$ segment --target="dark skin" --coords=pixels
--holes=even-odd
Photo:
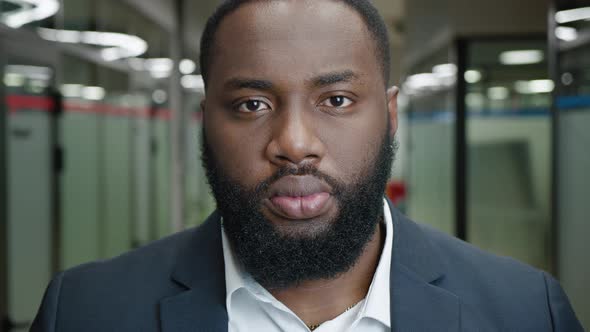
[[[244,5],[223,20],[217,34],[203,109],[205,135],[220,167],[244,186],[252,188],[285,165],[298,166],[312,163],[322,172],[347,183],[352,183],[375,157],[386,129],[387,111],[390,115],[392,136],[397,128],[397,87],[387,89],[374,43],[361,18],[354,10],[341,3],[328,1],[298,1],[253,2]],[[384,229],[378,228],[353,268],[334,279],[308,281],[290,288],[270,291],[274,296],[288,307],[308,325],[320,323],[334,318],[366,296],[381,254],[384,240]],[[338,204],[330,204],[317,216],[303,220],[293,220],[277,213],[263,204],[261,211],[279,232],[293,236],[310,236],[325,229],[338,213]]]

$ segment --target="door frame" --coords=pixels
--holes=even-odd
[[[465,98],[467,94],[467,85],[464,79],[459,79],[456,91],[456,138],[454,143],[456,148],[455,161],[455,179],[454,183],[455,191],[455,235],[462,240],[469,242],[469,195],[468,188],[470,183],[468,178],[469,164],[467,125],[468,116]],[[462,78],[468,69],[468,61],[473,43],[479,43],[503,41],[511,42],[526,41],[547,42],[547,36],[542,33],[521,33],[517,34],[474,35],[466,37],[458,37],[453,41],[457,56],[458,77]],[[555,157],[557,153],[557,147],[555,143],[556,126],[554,112],[550,110],[550,149],[551,162],[550,171],[550,201],[551,206],[549,217],[549,257],[548,261],[550,274],[557,275],[557,235],[554,231],[558,222],[555,212],[557,199],[557,180],[555,176]],[[552,62],[551,56],[553,44],[547,43],[546,54],[548,62],[547,74],[549,78],[552,78],[551,66]]]

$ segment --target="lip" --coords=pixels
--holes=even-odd
[[[291,175],[280,178],[269,187],[268,193],[270,198],[278,196],[302,197],[324,192],[332,195],[332,188],[326,183],[316,177],[307,175],[301,176],[296,176]]]
[[[268,198],[264,200],[266,206],[272,213],[288,220],[306,220],[315,218],[327,212],[333,204],[332,188],[322,180],[312,176],[286,176],[273,183],[269,189],[269,194]]]

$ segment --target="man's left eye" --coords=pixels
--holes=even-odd
[[[352,100],[344,96],[333,96],[324,100],[320,105],[321,106],[340,108],[350,106],[353,102]]]
[[[248,113],[254,113],[270,109],[270,107],[266,102],[259,100],[255,99],[251,99],[244,102],[238,105],[238,111]]]

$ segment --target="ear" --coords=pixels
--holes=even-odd
[[[391,123],[391,136],[393,137],[397,131],[398,125],[398,113],[397,106],[398,108],[397,99],[399,92],[399,88],[392,85],[387,91],[387,105]]]

